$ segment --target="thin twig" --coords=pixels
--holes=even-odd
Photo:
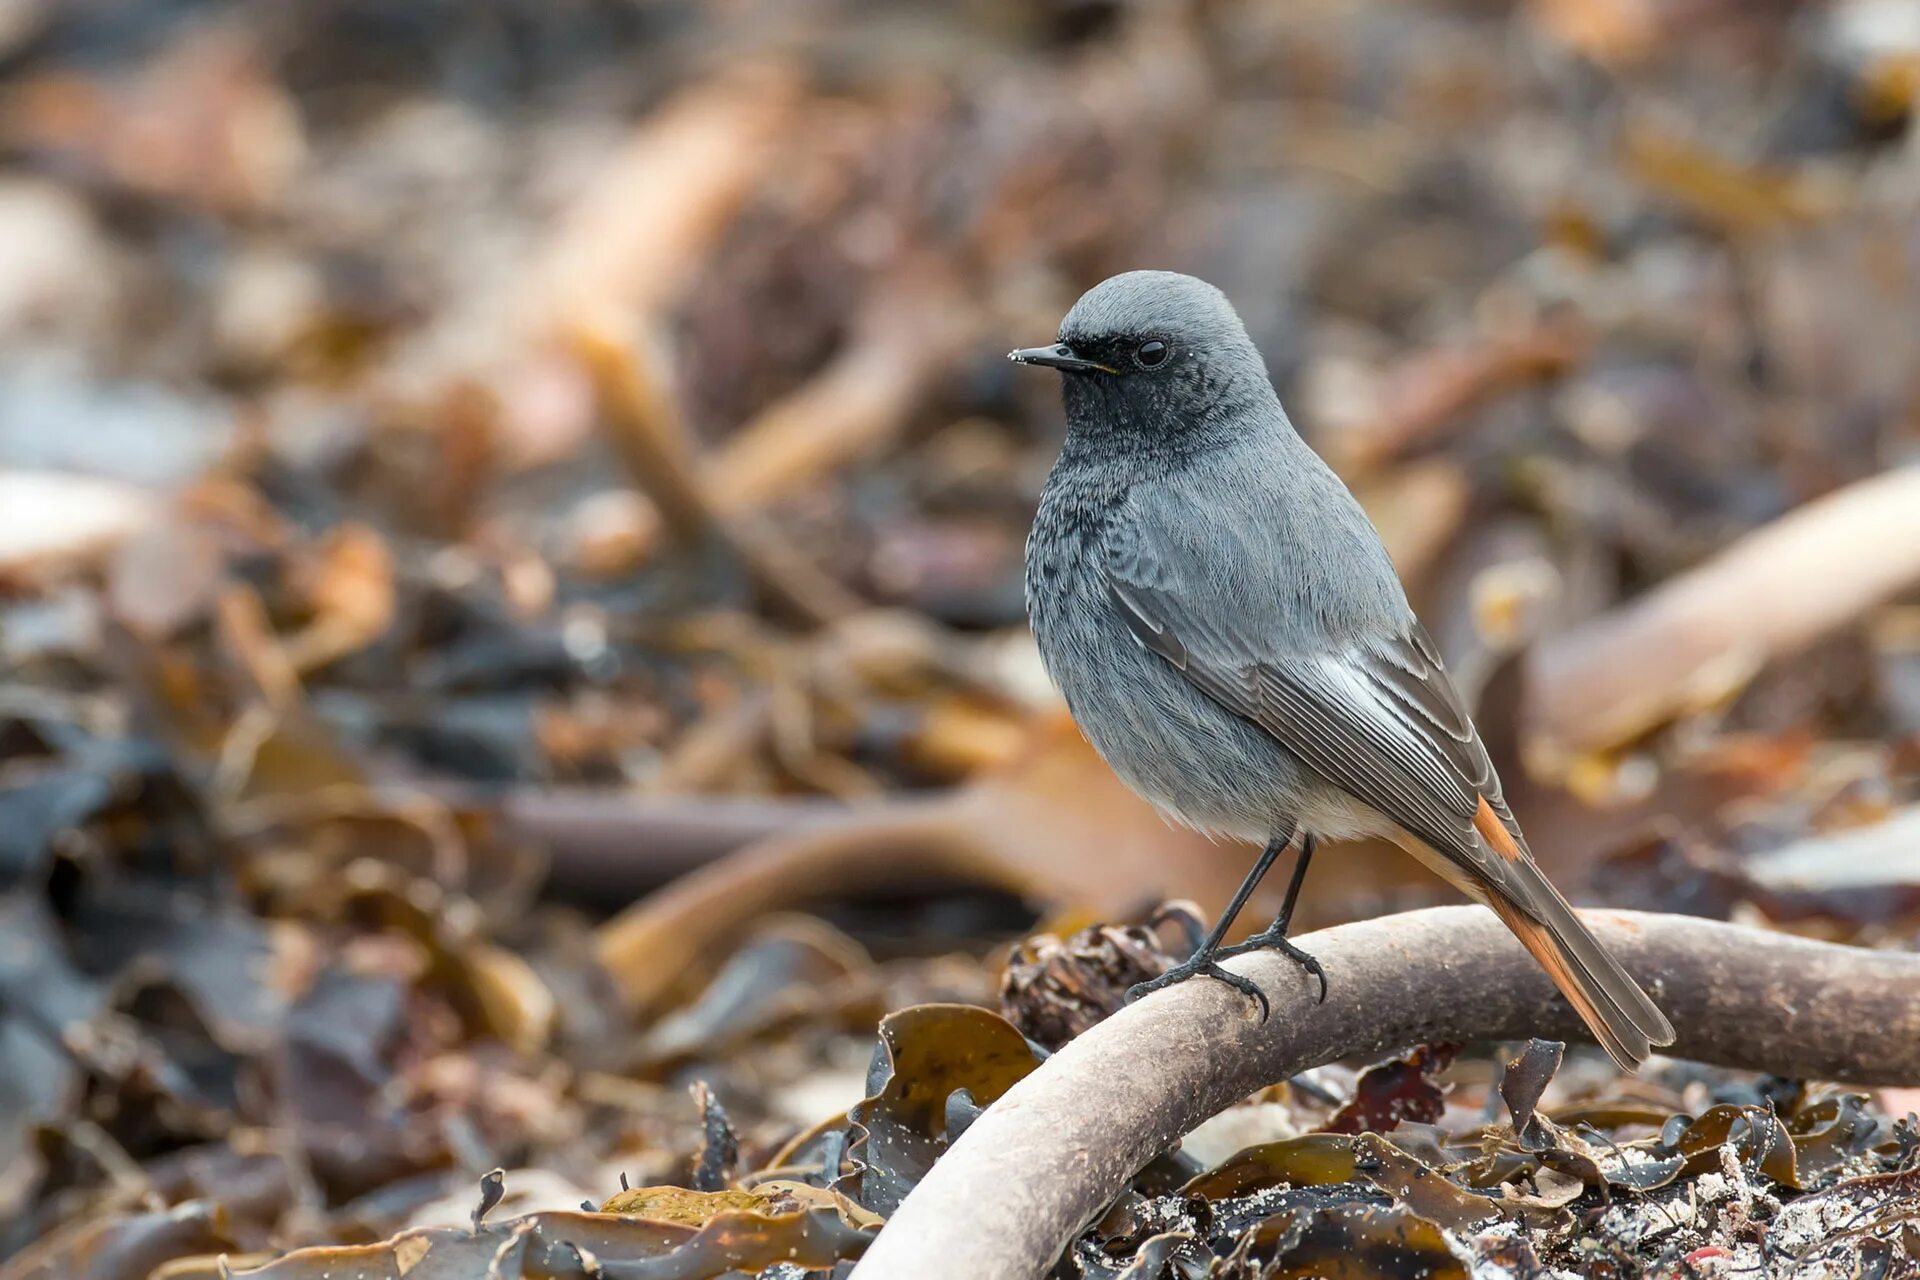
[[[682,538],[716,540],[747,570],[760,594],[781,613],[814,627],[862,610],[864,602],[797,551],[752,527],[736,510],[724,511],[709,490],[694,444],[661,373],[644,347],[624,340],[603,325],[582,322],[570,334],[575,351],[592,374],[615,447],[634,483],[652,500],[664,523]]]

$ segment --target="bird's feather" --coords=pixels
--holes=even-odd
[[[1182,563],[1194,554],[1135,511],[1122,511],[1110,527],[1105,564],[1110,601],[1135,637],[1219,705],[1266,731],[1319,778],[1385,815],[1439,857],[1443,874],[1497,911],[1541,962],[1611,1054],[1629,1068],[1655,1044],[1671,1043],[1673,1030],[1648,997],[1581,923],[1535,863],[1503,794],[1492,761],[1428,634],[1403,604],[1392,626],[1324,626],[1303,632],[1299,601],[1275,601],[1253,557],[1230,565]]]

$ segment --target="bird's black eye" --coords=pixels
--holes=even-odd
[[[1150,339],[1141,343],[1134,352],[1134,361],[1143,368],[1153,368],[1163,363],[1169,354],[1168,345],[1163,341],[1156,339]]]

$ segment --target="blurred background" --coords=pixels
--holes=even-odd
[[[477,1177],[505,1165],[512,1208],[572,1207],[632,1180],[716,1191],[861,1101],[878,1017],[933,1000],[992,1007],[1040,1044],[1064,1041],[1183,947],[1178,922],[1068,936],[1181,898],[1202,921],[1221,906],[1252,854],[1171,830],[1107,774],[1054,704],[1024,627],[1021,545],[1062,429],[1055,379],[1009,366],[1005,350],[1048,341],[1077,294],[1113,271],[1162,266],[1206,276],[1235,299],[1297,423],[1361,496],[1479,715],[1535,849],[1573,896],[1898,947],[1920,937],[1920,482],[1920,7],[1907,0],[964,1],[770,0],[0,0],[0,1257],[43,1242],[0,1276],[137,1275],[162,1262],[382,1239],[414,1223],[466,1223]],[[1310,924],[1448,899],[1408,858],[1363,848],[1315,862]],[[1644,1094],[1673,1112],[1746,1085],[1678,1069]],[[715,1113],[736,1154],[713,1167]]]

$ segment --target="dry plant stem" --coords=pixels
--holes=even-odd
[[[550,884],[563,893],[586,895],[596,902],[622,905],[676,877],[695,870],[741,847],[772,836],[834,825],[847,819],[844,803],[813,797],[719,797],[695,795],[637,795],[600,788],[527,788],[515,788],[497,801],[498,810],[514,832],[550,849]]]
[[[815,627],[864,608],[859,598],[791,548],[750,528],[737,509],[723,514],[708,488],[692,439],[662,374],[644,347],[624,340],[604,323],[582,322],[571,329],[572,346],[592,374],[615,449],[637,487],[652,500],[664,523],[683,539],[716,539],[745,568],[767,603],[794,620]]]
[[[952,805],[930,801],[879,805],[869,812],[852,811],[842,820],[768,839],[688,874],[601,927],[596,944],[598,955],[631,1009],[651,1008],[686,980],[690,972],[757,917],[817,898],[886,885],[907,885],[945,880],[991,885],[1021,894],[1034,887],[979,838],[976,827],[958,820]]]
[[[530,282],[529,294],[546,299],[546,316],[559,323],[600,314],[659,315],[704,258],[741,205],[764,178],[769,156],[804,115],[804,81],[792,68],[766,63],[743,65],[688,88],[655,109],[597,171],[595,179],[565,213]]]
[[[898,324],[868,323],[849,347],[806,384],[744,425],[716,452],[711,479],[716,503],[725,511],[755,510],[892,441],[929,378],[952,357],[952,342],[934,342],[929,349],[916,342],[913,323],[904,319],[923,307],[900,302]],[[951,309],[951,301],[931,292],[922,302],[937,314]]]
[[[1208,1117],[1267,1085],[1328,1061],[1426,1041],[1583,1037],[1583,1028],[1543,974],[1492,914],[1478,907],[1444,907],[1340,926],[1299,939],[1326,967],[1332,987],[1325,1005],[1313,1005],[1313,983],[1286,957],[1264,952],[1228,963],[1258,983],[1272,1001],[1272,1018],[1262,1026],[1246,999],[1217,982],[1187,982],[1131,1005],[1065,1047],[975,1120],[891,1219],[853,1274],[857,1280],[968,1280],[1041,1276],[1073,1236],[1145,1163]],[[1920,956],[1837,946],[1694,918],[1622,912],[1589,912],[1585,917],[1653,994],[1679,1030],[1678,1056],[1798,1077],[1870,1083],[1920,1082]]]
[[[1385,402],[1377,417],[1342,432],[1327,443],[1336,468],[1347,474],[1367,473],[1421,446],[1429,444],[1449,427],[1464,426],[1475,408],[1521,386],[1559,376],[1580,359],[1586,344],[1582,336],[1558,327],[1548,326],[1466,348],[1450,348],[1416,353],[1389,372]]]
[[[701,465],[698,475],[706,506],[717,517],[735,520],[821,480],[856,459],[880,450],[897,437],[928,384],[943,374],[968,347],[955,318],[957,306],[949,292],[930,282],[876,303],[871,317],[859,326],[848,347],[804,384],[742,426]],[[663,523],[642,528],[638,540],[643,551],[653,546],[673,513],[662,511]],[[942,318],[937,328],[927,328],[927,317]]]
[[[772,732],[772,697],[766,689],[756,689],[732,704],[707,709],[681,732],[664,754],[657,771],[648,779],[646,790],[655,795],[682,795],[725,790],[728,779],[765,745]]]
[[[811,829],[776,833],[635,904],[599,929],[600,956],[633,1007],[644,1009],[681,982],[688,967],[742,935],[759,915],[873,887],[964,882],[1024,896],[1036,904],[1068,905],[1104,918],[1121,918],[1145,909],[1175,887],[1206,903],[1224,903],[1243,877],[1253,852],[1242,845],[1212,843],[1196,833],[1167,823],[1120,782],[1063,714],[1036,722],[1029,751],[959,787],[922,796],[889,798],[855,806]],[[1375,895],[1401,875],[1426,876],[1417,863],[1394,850],[1386,862],[1369,862],[1362,846],[1351,846],[1316,885],[1312,907],[1337,909],[1358,888]],[[1255,903],[1255,915],[1278,907],[1278,887]]]
[[[1907,466],[1843,488],[1743,538],[1707,563],[1586,624],[1543,643],[1533,654],[1529,673],[1528,734],[1548,766],[1573,754],[1619,746],[1679,712],[1713,703],[1735,690],[1767,660],[1796,650],[1920,580],[1920,466]]]

